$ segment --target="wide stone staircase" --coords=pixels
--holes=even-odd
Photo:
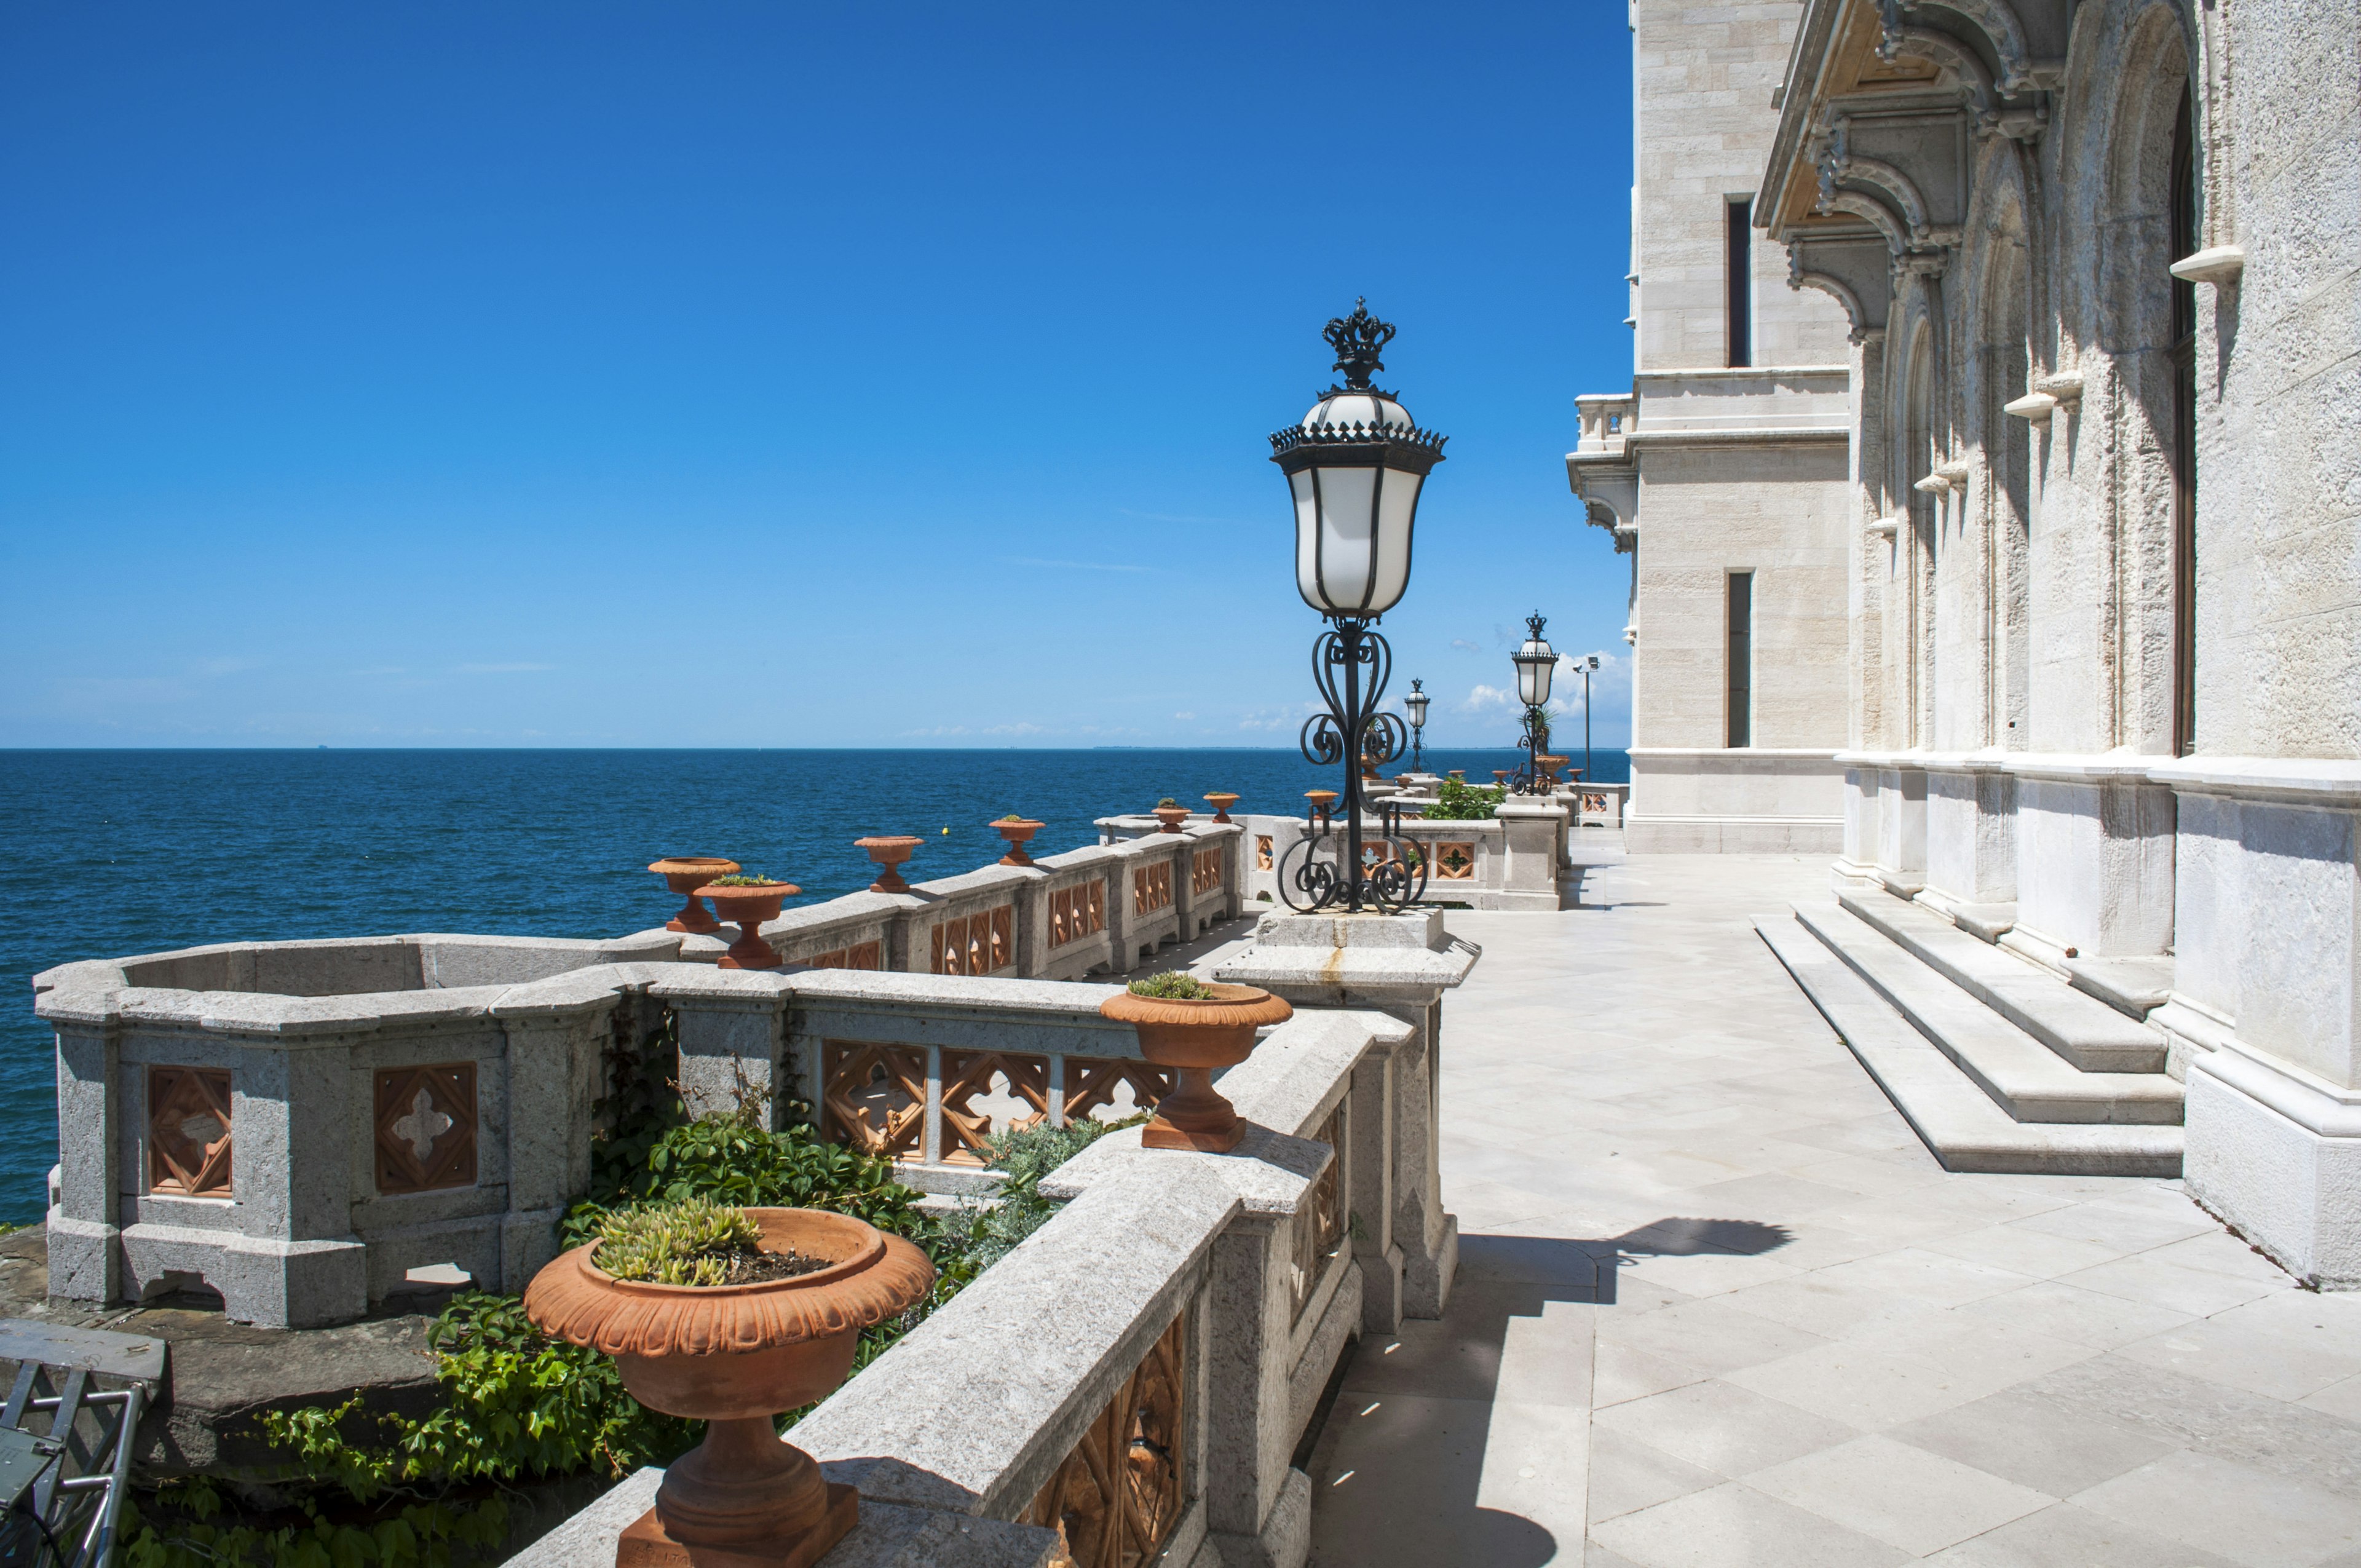
[[[1758,919],[1755,929],[1946,1168],[1958,1171],[2178,1177],[2182,1155],[2182,1085],[2166,1073],[2166,1039],[2136,1016],[2146,1000],[2109,987],[2078,989],[1984,937],[1872,883],[1845,883],[1833,902],[1795,905],[1792,919]]]

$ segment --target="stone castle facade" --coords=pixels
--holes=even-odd
[[[2198,1198],[2301,1276],[2361,1285],[2361,30],[2346,0],[1635,0],[1634,392],[1587,399],[1569,474],[1587,511],[1632,558],[1636,678],[1631,848],[1828,850],[1841,883],[1878,885],[2127,1010],[2162,1036],[2186,1094],[2186,1182]]]

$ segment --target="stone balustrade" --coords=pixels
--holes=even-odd
[[[817,1108],[831,1135],[872,1147],[893,1083],[914,1086],[924,1112],[892,1111],[904,1131],[880,1147],[933,1186],[973,1171],[980,1104],[1005,1120],[1152,1102],[1162,1081],[1145,1073],[1128,1032],[1081,1023],[1052,1050],[1012,1042],[1103,992],[1012,982],[1124,970],[1241,910],[1240,828],[1212,825],[916,884],[907,894],[861,893],[786,911],[762,928],[789,967],[774,972],[714,970],[726,940],[653,930],[609,942],[442,935],[221,945],[59,967],[35,978],[36,1011],[57,1031],[60,1134],[48,1229],[52,1292],[93,1302],[135,1299],[199,1283],[220,1292],[229,1317],[267,1326],[317,1326],[359,1317],[424,1267],[454,1264],[485,1288],[517,1290],[554,1252],[555,1222],[588,1190],[593,1115],[617,1050],[640,1052],[677,1011],[692,1100],[701,1110],[729,1102],[706,1068],[737,1054]],[[829,1116],[830,1041],[874,1046],[858,1116]],[[972,1005],[999,1023],[956,1025]],[[787,1022],[799,987],[813,1005]]]
[[[1426,819],[1414,815],[1422,802],[1408,796],[1396,836],[1416,844],[1429,865],[1424,902],[1488,910],[1554,911],[1560,907],[1558,869],[1565,864],[1569,798],[1510,798],[1488,820]],[[1281,906],[1279,872],[1290,850],[1308,835],[1308,825],[1303,817],[1241,815],[1235,819],[1245,834],[1246,887],[1249,902],[1267,901]],[[1366,817],[1364,834],[1373,839],[1386,832],[1382,818]]]
[[[820,1562],[834,1568],[888,1562],[1100,1568],[1155,1561],[1206,1568],[1241,1562],[1297,1568],[1309,1552],[1309,1480],[1290,1464],[1335,1367],[1356,1336],[1395,1332],[1405,1315],[1440,1316],[1455,1266],[1455,1225],[1439,1205],[1432,1089],[1442,992],[1462,981],[1477,955],[1430,913],[1397,917],[1270,917],[1223,974],[1296,995],[1301,1010],[1219,1081],[1250,1127],[1236,1151],[1224,1156],[1142,1149],[1137,1131],[1111,1133],[1043,1181],[1061,1212],[801,1421],[791,1436],[863,1498],[861,1526]],[[684,1082],[693,1075],[689,1012],[698,996],[793,990],[792,1009],[823,1032],[858,1008],[894,1006],[894,988],[957,983],[970,993],[927,992],[937,1025],[950,1028],[962,1009],[1039,1043],[1070,1037],[1111,1049],[1087,1030],[1101,988],[920,981],[903,977],[714,973],[667,987],[683,1015]],[[523,1568],[611,1562],[617,1533],[651,1506],[661,1472],[642,1470],[512,1562]]]

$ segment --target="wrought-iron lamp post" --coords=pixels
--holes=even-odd
[[[1516,781],[1517,793],[1541,793],[1543,773],[1537,759],[1542,752],[1541,716],[1549,698],[1557,654],[1543,636],[1546,620],[1538,610],[1526,620],[1530,637],[1511,656],[1516,668],[1519,696],[1523,706],[1524,746],[1529,758],[1521,777]]]
[[[1288,477],[1296,512],[1296,576],[1301,597],[1332,623],[1314,644],[1312,674],[1328,710],[1305,722],[1299,748],[1316,767],[1345,763],[1344,850],[1323,861],[1312,845],[1334,835],[1306,835],[1279,875],[1282,897],[1303,913],[1328,907],[1397,909],[1423,892],[1423,859],[1408,865],[1397,847],[1366,857],[1362,818],[1362,759],[1381,764],[1400,756],[1405,736],[1400,718],[1378,711],[1390,671],[1390,648],[1374,626],[1405,591],[1411,570],[1412,528],[1424,477],[1442,458],[1445,437],[1417,427],[1392,393],[1373,388],[1371,378],[1396,328],[1369,315],[1362,300],[1349,317],[1332,319],[1323,330],[1345,383],[1327,389],[1303,420],[1271,435],[1272,459]]]
[[[1404,706],[1409,715],[1411,730],[1412,756],[1411,772],[1422,772],[1422,729],[1426,718],[1430,699],[1422,690],[1422,680],[1413,678],[1411,693],[1404,697]]]

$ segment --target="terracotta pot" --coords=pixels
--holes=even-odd
[[[788,1250],[829,1260],[829,1266],[806,1275],[751,1285],[697,1288],[617,1280],[595,1266],[596,1243],[575,1248],[543,1268],[527,1287],[522,1306],[530,1320],[549,1334],[611,1355],[627,1391],[649,1409],[710,1423],[703,1443],[668,1467],[651,1511],[624,1530],[616,1549],[618,1568],[752,1560],[808,1568],[854,1526],[859,1513],[854,1487],[826,1483],[811,1455],[774,1436],[774,1415],[822,1398],[841,1384],[851,1368],[861,1329],[900,1314],[925,1299],[933,1283],[934,1268],[917,1246],[849,1216],[804,1209],[751,1208],[765,1250]]]
[[[1151,810],[1161,825],[1161,832],[1169,834],[1179,834],[1191,813],[1188,808],[1177,806],[1159,806]]]
[[[1159,1101],[1154,1117],[1142,1132],[1145,1147],[1226,1153],[1238,1144],[1244,1130],[1232,1104],[1213,1087],[1210,1071],[1246,1061],[1255,1047],[1257,1028],[1291,1018],[1291,1005],[1264,991],[1247,986],[1217,984],[1208,987],[1216,994],[1210,1000],[1161,999],[1137,995],[1126,990],[1106,999],[1099,1009],[1104,1017],[1134,1025],[1143,1058],[1154,1065],[1178,1070],[1175,1091]]]
[[[663,927],[669,931],[701,934],[717,930],[720,924],[697,895],[697,888],[720,877],[737,873],[741,868],[736,861],[715,857],[669,857],[651,863],[647,870],[664,877],[671,893],[686,897],[684,907]]]
[[[1338,797],[1338,792],[1327,790],[1314,790],[1306,792],[1305,797],[1310,804],[1311,809],[1324,822],[1329,817]]]
[[[710,899],[722,918],[738,924],[739,938],[718,961],[718,968],[732,970],[758,970],[776,968],[783,962],[781,956],[762,938],[758,931],[763,922],[778,917],[785,897],[799,894],[802,890],[794,884],[782,883],[764,885],[721,886],[708,883],[697,891]]]
[[[1202,797],[1216,809],[1213,821],[1217,824],[1228,824],[1232,820],[1228,815],[1229,808],[1242,797],[1236,794],[1223,792],[1211,792]]]
[[[878,880],[872,884],[870,891],[884,893],[906,893],[911,889],[899,874],[899,867],[909,859],[923,840],[912,836],[876,836],[856,839],[856,846],[864,849],[882,870]]]
[[[1000,819],[990,824],[1009,844],[1010,848],[999,863],[1005,866],[1030,866],[1034,864],[1026,848],[1027,843],[1044,825],[1041,821],[1027,819]]]

